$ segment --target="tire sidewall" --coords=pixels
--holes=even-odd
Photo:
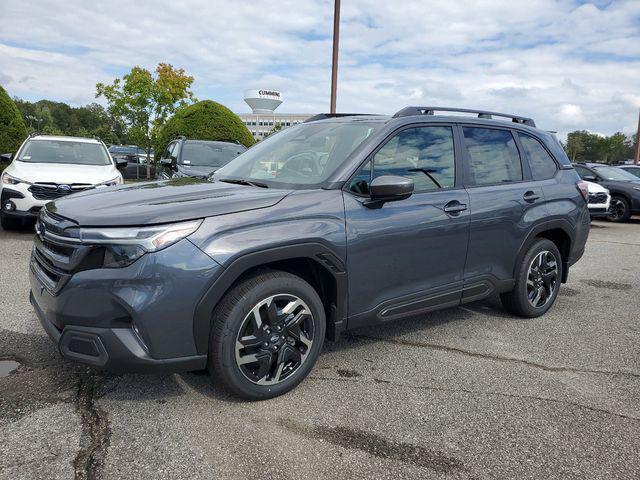
[[[562,257],[555,243],[547,239],[541,239],[531,245],[521,264],[516,287],[520,302],[524,312],[529,317],[537,317],[546,313],[554,304],[557,298],[560,288],[563,271],[563,266]],[[550,251],[556,258],[558,266],[558,278],[557,285],[552,294],[551,300],[541,307],[535,307],[530,304],[527,295],[527,280],[529,268],[535,257],[543,251]]]
[[[224,379],[234,392],[251,399],[264,399],[274,397],[293,389],[305,378],[314,366],[322,347],[326,329],[324,307],[316,291],[306,282],[300,278],[290,274],[283,273],[279,275],[270,275],[268,279],[251,289],[231,308],[230,313],[225,320],[225,326],[223,338],[212,338],[212,342],[217,343],[213,347],[219,349],[222,364],[220,368]],[[314,320],[314,337],[312,347],[303,365],[289,378],[278,384],[272,385],[256,385],[245,377],[236,364],[235,353],[235,342],[240,328],[246,316],[256,304],[268,297],[277,294],[292,294],[302,299],[312,312]]]
[[[630,205],[626,198],[615,194],[612,198],[612,202],[613,200],[622,202],[625,208],[625,212],[622,216],[617,218],[609,217],[608,219],[613,222],[619,223],[620,222],[625,222],[631,217],[630,210]]]

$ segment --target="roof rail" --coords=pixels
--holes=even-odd
[[[421,115],[435,115],[435,111],[442,112],[456,112],[477,114],[478,118],[490,119],[494,116],[508,118],[510,118],[512,122],[527,125],[532,127],[536,127],[534,120],[530,118],[509,114],[489,111],[470,109],[443,107],[435,107],[429,106],[425,107],[415,106],[408,106],[395,113],[392,118]]]
[[[331,118],[336,118],[350,116],[362,116],[368,114],[360,113],[322,113],[313,116],[305,120],[303,123],[307,123],[321,120]]]

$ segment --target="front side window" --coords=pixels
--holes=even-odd
[[[18,161],[30,163],[47,163],[78,164],[103,166],[112,164],[111,158],[108,152],[102,144],[96,143],[83,142],[63,140],[29,140],[21,151],[17,159]]]
[[[478,185],[489,185],[519,181],[523,180],[522,168],[519,153],[512,135],[510,131],[475,127],[463,127],[464,140],[469,156],[469,166],[468,171],[471,183]]]
[[[588,169],[577,165],[573,167],[580,177],[580,178],[584,180],[585,178],[590,177],[593,181],[593,177],[596,177],[596,175]]]
[[[268,137],[230,162],[216,173],[215,179],[229,178],[250,180],[266,184],[284,184],[288,186],[321,184],[371,135],[384,124],[373,122],[311,122],[287,129]]]
[[[216,144],[202,143],[186,143],[183,147],[181,158],[181,163],[185,165],[198,166],[203,166],[220,167],[226,164],[245,150],[243,146],[233,145],[228,146]]]
[[[455,166],[452,128],[435,126],[410,128],[400,132],[389,140],[373,157],[373,169],[371,169],[371,162],[367,162],[354,176],[348,186],[351,191],[358,194],[368,194],[370,180],[377,177],[387,175],[395,175],[410,178],[414,181],[414,192],[418,193],[453,187],[455,183]]]
[[[532,176],[534,180],[543,180],[553,178],[558,170],[555,162],[538,140],[528,135],[518,132],[519,139],[529,160]]]

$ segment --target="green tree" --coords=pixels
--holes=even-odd
[[[569,133],[567,137],[567,142],[565,148],[567,154],[573,163],[574,162],[581,158],[584,152],[584,144],[582,138],[581,132],[578,131]]]
[[[20,145],[27,135],[27,130],[23,119],[19,110],[14,102],[9,96],[3,87],[0,85],[0,153],[12,153],[16,152]]]
[[[190,89],[193,82],[193,77],[186,75],[183,69],[174,69],[171,64],[160,63],[156,69],[154,75],[149,71],[140,67],[133,67],[129,73],[120,78],[115,79],[112,85],[96,84],[96,97],[105,97],[109,105],[109,111],[116,117],[121,119],[130,129],[130,136],[140,145],[144,145],[147,151],[147,178],[150,178],[150,152],[157,132],[167,119],[177,108],[195,100]]]
[[[182,135],[190,139],[238,142],[248,147],[254,144],[254,138],[239,117],[226,107],[216,102],[209,100],[205,100],[179,109],[172,118],[168,120],[157,136],[155,147],[156,156],[161,155],[170,141],[178,135]]]

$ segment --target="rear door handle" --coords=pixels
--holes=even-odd
[[[527,202],[531,202],[530,203],[534,202],[540,198],[540,196],[534,192],[532,191],[528,191],[523,195],[523,199]]]
[[[467,210],[467,205],[463,204],[456,200],[454,200],[449,202],[445,205],[443,209],[445,213],[452,215],[456,215],[463,211]]]

